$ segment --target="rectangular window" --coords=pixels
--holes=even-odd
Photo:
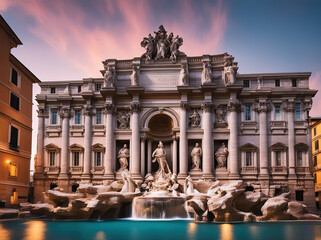
[[[17,86],[18,86],[18,74],[16,70],[12,68],[11,75],[11,82]]]
[[[96,113],[96,124],[101,124],[102,122],[102,109],[101,111],[100,109],[96,111],[97,115]]]
[[[301,107],[300,104],[296,104],[295,107],[295,111],[296,115],[294,116],[296,116],[296,120],[300,120],[301,118],[301,114],[300,116],[301,111]]]
[[[77,110],[76,112],[75,110],[75,124],[81,124],[81,111]]]
[[[51,110],[51,124],[57,124],[57,110]]]
[[[281,151],[277,151],[275,152],[276,162],[276,166],[281,166],[282,165],[281,158]]]
[[[252,152],[248,152],[250,151],[246,152],[246,166],[252,166]]]
[[[17,168],[17,164],[15,163],[10,162],[9,165],[9,170],[8,168],[9,172],[9,176],[17,177],[17,172],[18,174]]]
[[[297,87],[297,80],[296,79],[292,79],[292,87]]]
[[[281,120],[280,111],[280,106],[275,106],[275,119],[276,121],[280,121]]]
[[[78,86],[78,93],[82,92],[81,91],[81,86]]]
[[[73,155],[73,166],[79,166],[79,154],[80,156],[79,152],[74,152]]]
[[[319,150],[319,141],[317,139],[315,142],[315,151]]]
[[[56,88],[55,87],[51,87],[50,89],[50,93],[53,94],[57,93],[56,92]]]
[[[300,167],[302,166],[302,162],[303,158],[302,160],[303,156],[303,152],[301,151],[297,151],[297,166]]]
[[[250,83],[249,80],[243,80],[243,87],[245,88],[249,88],[250,87]]]
[[[317,156],[314,156],[314,161],[313,162],[315,168],[317,165]]]
[[[275,87],[280,87],[280,79],[276,79],[275,82]]]
[[[101,87],[101,84],[95,84],[95,91],[100,91]]]
[[[250,105],[246,105],[245,108],[246,112],[245,110],[245,120],[251,120],[251,106]]]
[[[95,166],[101,166],[101,159],[102,153],[100,152],[96,152],[95,157],[96,155],[95,160]]]
[[[19,151],[18,142],[18,132],[19,132],[17,128],[12,126],[11,127],[10,140],[9,144],[9,148],[16,151]]]
[[[15,109],[19,111],[20,109],[20,101],[19,97],[12,93],[11,92],[10,99],[10,106]]]
[[[316,126],[313,130],[314,134],[315,137],[316,135]]]
[[[56,153],[54,152],[50,152],[49,155],[49,166],[55,166],[55,161]]]

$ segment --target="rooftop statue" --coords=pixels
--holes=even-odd
[[[142,55],[142,58],[146,58],[147,61],[163,59],[171,59],[173,64],[177,61],[177,57],[182,53],[178,50],[183,43],[183,38],[178,35],[175,38],[172,32],[168,35],[163,25],[160,25],[158,31],[154,32],[155,36],[154,38],[150,33],[148,37],[144,37],[141,43],[141,46],[145,48],[146,52]]]

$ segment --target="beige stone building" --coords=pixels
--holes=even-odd
[[[154,39],[151,35],[140,44],[147,50],[144,56],[127,60],[106,59],[103,63],[102,78],[90,78],[77,81],[40,82],[41,93],[36,97],[39,109],[38,148],[35,181],[36,200],[40,198],[41,192],[59,185],[69,191],[75,190],[80,182],[90,182],[100,184],[120,179],[118,153],[125,143],[130,148],[129,169],[135,180],[140,180],[148,173],[153,173],[158,165],[152,162],[152,153],[160,140],[164,143],[168,164],[172,172],[178,174],[178,179],[182,181],[189,175],[195,180],[202,178],[210,180],[217,179],[223,182],[238,179],[244,180],[248,185],[249,190],[261,191],[271,196],[290,190],[292,198],[313,205],[314,197],[311,157],[311,137],[308,119],[309,112],[316,90],[309,89],[309,78],[312,73],[281,73],[241,74],[237,73],[238,68],[233,56],[226,53],[217,55],[206,55],[190,57],[174,49],[177,38],[171,40],[171,53],[162,52],[166,31],[160,27]],[[202,153],[200,168],[192,168],[192,159],[190,153],[197,142],[201,148]],[[226,161],[219,158],[223,142],[228,153]],[[157,53],[147,44],[157,42]]]
[[[38,78],[31,72],[16,58],[11,53],[11,49],[23,44],[22,43],[4,19],[0,16],[0,107],[0,197],[1,206],[12,206],[22,202],[28,201],[29,178],[30,172],[31,145],[32,131],[32,84],[40,82]]]

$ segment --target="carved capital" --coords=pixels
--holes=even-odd
[[[180,103],[180,107],[181,109],[185,109],[185,111],[188,107],[188,103],[185,101],[181,101]]]
[[[214,106],[215,105],[211,102],[204,102],[201,107],[204,112],[211,112]]]
[[[294,112],[295,110],[295,103],[293,102],[288,102],[287,104],[286,111],[289,112]]]
[[[256,109],[258,113],[265,112],[267,112],[269,110],[268,107],[268,103],[266,102],[259,102],[258,105],[257,109]]]
[[[48,116],[48,112],[47,109],[43,108],[37,110],[38,116],[38,118],[44,118]]]
[[[114,108],[115,108],[114,104],[110,103],[105,103],[106,114],[107,113],[112,114],[114,112]]]
[[[241,110],[240,105],[240,101],[236,99],[234,100],[230,100],[227,106],[227,110],[231,112],[233,112],[237,111],[237,112]]]
[[[130,107],[132,112],[138,112],[142,110],[141,104],[138,102],[132,102]]]
[[[310,111],[312,107],[312,100],[306,100],[305,99],[304,104],[303,110],[306,111]]]
[[[60,117],[63,118],[70,118],[70,108],[68,107],[61,107],[61,108],[59,112]]]
[[[84,108],[84,114],[88,116],[94,115],[93,114],[93,107],[90,105],[85,105]]]

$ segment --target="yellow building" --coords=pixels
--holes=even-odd
[[[321,206],[320,202],[321,198],[321,144],[320,146],[321,140],[321,118],[312,118],[311,120],[312,126],[311,130],[312,130],[311,134],[312,138],[312,153],[313,171],[315,182],[315,188],[316,204],[317,208],[320,208]]]
[[[38,78],[31,72],[16,58],[11,53],[11,49],[23,44],[20,40],[2,17],[0,15],[0,109],[0,206],[14,206],[19,203],[28,201],[29,178],[30,172],[31,145],[32,135],[32,87],[33,83],[40,82]]]

